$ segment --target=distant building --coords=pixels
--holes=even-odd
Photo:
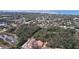
[[[74,18],[73,20],[76,27],[79,28],[79,18]]]
[[[0,27],[7,27],[7,23],[3,22],[0,22]]]

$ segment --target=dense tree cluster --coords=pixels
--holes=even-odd
[[[54,48],[63,48],[70,49],[75,48],[79,48],[79,42],[77,38],[75,36],[75,30],[67,29],[65,29],[57,27],[50,27],[52,28],[47,28],[46,30],[46,28],[39,31],[35,34],[34,35],[35,38],[45,39],[49,44],[48,45],[49,47]]]
[[[46,28],[41,28],[35,25],[24,25],[20,26],[20,27],[16,32],[16,33],[18,37],[18,45],[17,46],[19,47],[23,44],[29,39],[27,38],[33,37],[39,39],[44,40],[48,42],[48,47],[55,48],[63,48],[70,49],[75,48],[79,48],[79,42],[77,38],[75,36],[75,30],[73,29],[66,29],[58,27],[54,27],[54,26]]]
[[[31,35],[33,35],[42,28],[39,27],[34,25],[23,25],[21,26],[17,29],[16,34],[18,37],[18,47],[24,44],[28,39],[29,38],[33,36]]]

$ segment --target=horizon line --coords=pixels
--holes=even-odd
[[[8,12],[21,12],[34,13],[42,13],[55,14],[59,14],[72,15],[79,15],[79,10],[0,10],[0,12],[5,12],[3,13]]]

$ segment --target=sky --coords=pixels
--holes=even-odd
[[[75,15],[79,15],[79,10],[53,10],[52,12],[52,9],[49,13],[55,12],[59,14],[68,14],[69,15],[70,14]]]
[[[74,15],[79,15],[79,10],[38,10],[34,11],[35,10],[31,11],[27,11],[30,12],[36,12],[43,13],[56,14],[61,14]]]
[[[39,13],[43,13],[56,14],[65,14],[72,15],[70,14],[75,15],[79,15],[79,10],[29,10],[26,12],[30,12]]]
[[[79,10],[0,10],[0,11],[7,12],[25,12],[38,13],[43,13],[56,14],[60,14],[73,15],[79,15]]]

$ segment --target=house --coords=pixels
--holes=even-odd
[[[39,39],[31,38],[30,39],[29,38],[27,42],[23,44],[21,48],[24,49],[42,49],[47,48],[46,44],[47,46],[47,42],[44,42]]]

